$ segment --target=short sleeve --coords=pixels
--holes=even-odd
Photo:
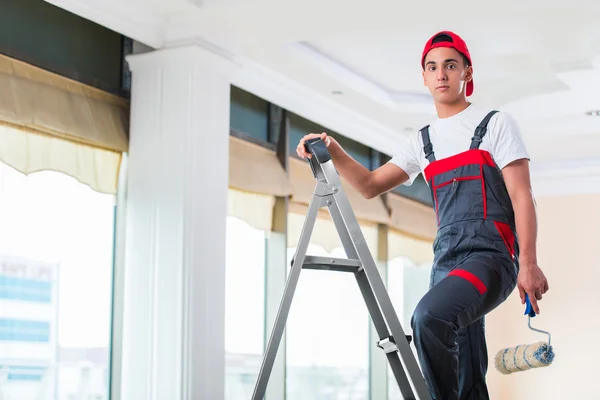
[[[530,159],[530,157],[523,138],[518,124],[514,118],[509,114],[504,112],[499,112],[495,121],[493,129],[489,133],[491,152],[494,159],[499,168],[502,169],[512,162],[521,159]]]
[[[400,142],[393,156],[389,162],[394,164],[401,168],[409,176],[409,180],[403,184],[409,186],[410,186],[421,171],[420,161],[417,154],[416,150],[419,145],[418,136],[414,134]]]

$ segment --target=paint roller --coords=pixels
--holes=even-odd
[[[551,343],[551,336],[549,332],[531,327],[531,318],[537,316],[531,305],[528,295],[526,293],[526,307],[524,315],[528,315],[528,328],[534,331],[546,334],[548,337],[548,342],[540,341],[529,344],[524,344],[499,350],[495,357],[495,367],[502,374],[507,375],[516,372],[524,371],[536,368],[547,367],[554,361],[554,352]]]

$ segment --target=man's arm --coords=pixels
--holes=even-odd
[[[518,287],[522,303],[525,304],[525,293],[529,293],[529,298],[535,312],[539,314],[539,307],[537,303],[549,289],[546,278],[538,265],[536,244],[537,236],[537,218],[535,202],[530,181],[529,160],[521,159],[508,164],[502,171],[515,214],[515,220],[520,252],[519,260],[520,268],[518,280]]]
[[[505,167],[502,172],[513,206],[515,214],[517,234],[519,238],[520,255],[520,259],[529,263],[537,264],[537,251],[536,247],[537,233],[537,217],[534,199],[530,183],[529,162],[526,158],[514,162]]]
[[[336,168],[340,175],[352,186],[362,194],[365,198],[370,199],[378,196],[400,185],[409,179],[408,174],[401,168],[395,164],[389,163],[371,171],[355,160],[348,154],[344,150],[338,142],[333,138],[324,134],[310,134],[305,136],[300,142],[296,150],[300,157],[310,157],[310,154],[305,151],[304,144],[305,141],[317,137],[321,138],[326,144]]]
[[[409,179],[408,174],[395,164],[388,163],[381,166],[373,171],[371,171],[355,160],[351,156],[347,154],[335,139],[331,139],[331,143],[329,149],[336,168],[342,177],[361,193],[365,198],[370,199],[378,196],[400,185]]]

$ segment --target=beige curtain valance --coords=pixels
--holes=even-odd
[[[82,183],[101,193],[116,194],[122,154],[79,144],[70,141],[47,135],[41,135],[8,126],[0,125],[0,161],[26,175],[42,171],[53,171],[65,173]]]
[[[433,241],[437,232],[437,227],[436,216],[433,208],[391,192],[388,193],[387,202],[391,212],[391,220],[390,227],[415,238],[427,241]]]
[[[335,225],[331,219],[321,218],[316,220],[310,239],[310,243],[322,247],[326,252],[331,252],[336,248],[342,248],[343,246]],[[306,215],[293,212],[288,213],[288,227],[287,248],[296,248],[299,242],[303,227],[306,219]],[[375,259],[377,256],[376,251],[378,247],[378,231],[376,225],[371,224],[361,225],[361,231],[370,250]],[[319,255],[317,254],[311,253],[311,255]]]
[[[272,226],[273,209],[275,202],[275,198],[270,195],[251,193],[229,188],[228,191],[228,215],[245,221],[252,227],[266,231],[270,231]]]
[[[230,135],[229,182],[229,187],[244,191],[285,197],[292,193],[292,187],[286,173],[278,160],[275,152],[269,149]]]
[[[391,230],[388,234],[388,259],[393,260],[399,258],[405,257],[409,259],[416,265],[429,264],[433,262],[433,245],[432,241],[428,241],[415,238],[398,231]]]
[[[128,150],[128,131],[129,103],[121,98],[0,54],[0,160],[25,174],[46,170],[62,172],[100,192],[112,194],[116,193],[122,153]]]
[[[380,197],[369,199],[365,198],[345,180],[341,178],[342,185],[357,219],[374,223],[390,224],[390,218],[387,210]],[[300,160],[296,158],[290,157],[289,163],[290,173],[290,178],[292,186],[292,194],[291,201],[296,204],[305,206],[309,204],[316,186],[316,182],[309,164],[304,160]],[[298,206],[295,212],[299,212]]]
[[[69,140],[74,142],[117,152],[128,151],[128,133],[129,105],[127,101],[119,97],[8,57],[0,55],[0,120],[13,126]]]

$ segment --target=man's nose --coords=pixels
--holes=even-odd
[[[447,75],[445,69],[441,68],[438,68],[437,73],[437,80],[442,81],[446,80],[447,79]]]

